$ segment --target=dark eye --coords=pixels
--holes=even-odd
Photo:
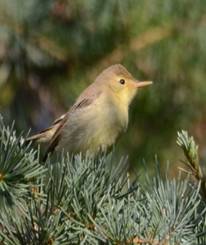
[[[124,79],[120,79],[119,83],[120,81],[120,84],[124,85],[125,84],[125,80]]]

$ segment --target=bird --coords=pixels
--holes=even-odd
[[[51,126],[36,134],[26,139],[29,141],[35,141],[39,143],[47,142],[48,146],[44,159],[47,159],[48,155],[54,151],[54,150],[67,152],[73,155],[79,153],[94,156],[101,152],[105,152],[113,146],[121,134],[127,130],[129,118],[129,107],[139,89],[152,84],[152,81],[142,81],[136,80],[124,66],[120,64],[114,64],[105,69],[96,77],[95,81],[86,88],[79,96],[67,112],[55,120]]]

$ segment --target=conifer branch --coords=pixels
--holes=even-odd
[[[186,158],[186,159],[187,160],[182,162],[186,165],[190,172],[186,171],[188,170],[183,169],[184,172],[188,172],[189,173],[193,176],[196,181],[201,183],[201,193],[205,200],[206,200],[206,179],[202,169],[200,163],[199,159],[198,146],[195,142],[194,138],[192,136],[190,137],[186,131],[182,130],[181,132],[178,132],[177,143],[181,148],[183,151]]]
[[[4,191],[10,194],[13,202],[11,206],[0,190],[0,202],[5,204],[0,207],[0,243],[12,245],[55,244],[97,244],[174,245],[186,245],[201,244],[206,238],[205,226],[206,222],[205,215],[206,210],[199,194],[201,183],[196,189],[189,183],[189,179],[181,180],[182,179],[169,180],[167,176],[163,179],[158,172],[153,178],[148,179],[147,188],[136,182],[128,185],[128,179],[126,163],[126,159],[122,158],[118,164],[114,164],[113,154],[100,156],[98,159],[84,158],[80,155],[72,156],[66,156],[62,154],[50,158],[43,167],[39,164],[38,152],[32,149],[30,145],[25,146],[23,137],[17,137],[13,129],[5,126],[1,122],[0,138],[0,164],[1,176],[0,187],[9,186]],[[193,168],[197,170],[197,154],[190,148],[198,150],[193,143],[188,144],[188,138],[186,138],[185,150]]]

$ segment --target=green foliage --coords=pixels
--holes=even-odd
[[[201,183],[201,193],[205,200],[206,200],[206,183],[205,174],[203,170],[199,160],[198,147],[195,142],[193,137],[189,137],[188,133],[185,131],[181,131],[183,132],[178,132],[177,144],[183,149],[184,154],[187,160],[182,162],[186,165],[185,166],[190,170],[188,171],[187,169],[183,169],[183,171],[189,173],[196,181]]]
[[[17,137],[12,128],[6,127],[1,121],[0,153],[1,157],[0,166],[0,172],[2,177],[0,181],[0,243],[12,245],[37,244],[139,244],[163,245],[168,244],[203,245],[206,239],[205,226],[206,209],[204,199],[200,196],[201,182],[197,185],[191,182],[189,177],[184,180],[179,175],[179,178],[170,180],[167,175],[163,179],[158,171],[153,178],[147,176],[146,186],[137,181],[131,182],[127,173],[127,161],[125,157],[116,163],[112,154],[100,156],[96,159],[84,158],[80,155],[73,156],[58,154],[51,158],[42,166],[38,156],[38,150],[33,150],[30,145],[25,145],[23,137]],[[184,132],[179,135],[178,141],[185,151],[186,156],[191,154],[197,148],[192,138]]]
[[[0,109],[6,120],[11,121],[15,118],[17,131],[30,128],[35,131],[47,127],[52,120],[61,113],[66,111],[80,92],[90,83],[101,70],[114,63],[123,63],[139,79],[149,79],[155,82],[152,89],[140,93],[136,103],[131,109],[131,122],[127,133],[117,147],[118,152],[129,153],[131,162],[137,163],[142,157],[152,158],[157,152],[161,159],[178,159],[175,143],[175,132],[180,128],[189,128],[201,144],[200,149],[186,131],[179,132],[177,142],[185,155],[183,171],[187,174],[185,181],[178,177],[171,181],[167,175],[163,179],[159,174],[146,183],[148,188],[138,182],[131,183],[126,174],[126,160],[122,159],[116,165],[113,155],[105,156],[95,160],[68,156],[60,156],[52,158],[45,165],[41,165],[39,149],[35,151],[31,145],[25,144],[23,135],[17,137],[13,127],[6,127],[1,120],[0,127],[0,243],[5,244],[150,244],[158,245],[175,244],[206,244],[206,227],[205,216],[206,184],[205,175],[200,155],[205,147],[205,102],[206,88],[205,83],[206,71],[205,67],[206,57],[205,7],[206,1],[198,0],[155,0],[122,1],[76,0],[0,0]]]
[[[185,131],[181,131],[183,132],[178,132],[177,144],[182,148],[185,156],[186,156],[187,162],[185,162],[190,169],[192,174],[193,174],[197,177],[196,178],[200,180],[202,177],[202,172],[200,167],[198,151],[198,147],[195,142],[193,137],[189,137],[188,133]]]
[[[0,179],[0,205],[2,212],[6,212],[10,208],[18,208],[20,212],[25,212],[24,208],[25,202],[24,197],[28,194],[29,190],[32,186],[33,179],[35,179],[39,176],[45,171],[43,167],[39,163],[37,151],[32,149],[29,145],[25,147],[24,140],[21,136],[17,137],[15,131],[13,131],[13,127],[9,128],[4,126],[2,120],[0,122]]]
[[[26,128],[36,131],[48,126],[58,116],[69,108],[82,90],[95,79],[96,75],[106,67],[114,63],[122,63],[139,79],[147,79],[155,81],[153,87],[140,92],[136,101],[131,109],[130,115],[131,121],[127,132],[118,146],[120,154],[129,154],[132,162],[136,163],[146,155],[150,160],[157,151],[161,159],[171,158],[176,155],[171,153],[171,148],[174,153],[176,148],[175,144],[176,132],[179,128],[189,128],[193,134],[201,140],[201,144],[205,146],[205,130],[198,133],[205,124],[205,103],[206,89],[205,82],[206,72],[205,68],[206,56],[205,10],[206,1],[200,0],[154,0],[129,0],[125,1],[115,0],[102,1],[96,0],[26,0],[0,0],[0,109],[4,114],[7,120],[11,121],[15,118],[16,126],[19,131]]]

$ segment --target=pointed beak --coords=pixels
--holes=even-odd
[[[151,85],[154,83],[151,81],[134,81],[136,82],[132,82],[131,86],[132,84],[132,87],[136,88],[140,88]]]

